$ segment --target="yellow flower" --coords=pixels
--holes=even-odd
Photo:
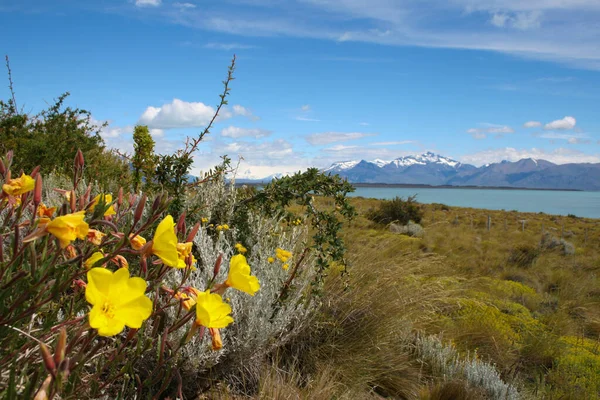
[[[171,215],[167,215],[159,224],[154,235],[152,247],[152,253],[159,257],[165,265],[177,268],[185,268],[185,263],[181,266],[177,249],[177,238],[174,230],[175,224]]]
[[[85,239],[89,230],[89,225],[84,220],[85,214],[84,210],[76,213],[60,216],[51,221],[46,224],[46,230],[59,239],[61,248],[65,248],[68,244],[78,238],[81,239]]]
[[[192,307],[196,304],[196,299],[199,293],[203,293],[196,289],[191,287],[187,289],[189,293],[189,295],[185,293],[181,292],[176,292],[174,296],[177,299],[182,301],[182,306],[188,311],[190,311]]]
[[[224,224],[222,225],[218,225],[216,228],[217,231],[226,231],[230,229],[229,226],[230,225]]]
[[[188,242],[184,243],[177,243],[177,246],[176,246],[178,254],[179,260],[178,268],[185,268],[186,264],[186,260],[189,255],[191,254],[193,243],[191,242]],[[195,258],[192,254],[192,269],[195,269],[194,265],[196,262]]]
[[[276,258],[285,263],[287,262],[292,255],[292,253],[288,251],[284,250],[280,248],[277,248],[276,251]]]
[[[196,324],[204,326],[208,328],[224,328],[233,322],[233,318],[229,315],[232,311],[230,305],[224,303],[220,295],[215,293],[211,294],[210,289],[203,292],[199,292],[196,299]]]
[[[98,330],[99,336],[113,336],[119,334],[126,326],[136,329],[140,328],[143,321],[151,315],[153,304],[151,300],[144,295],[146,288],[146,283],[142,278],[136,277],[130,278],[128,268],[120,268],[114,273],[107,269],[101,268],[92,268],[87,274],[88,280],[85,293],[87,301],[93,306],[89,316],[89,322],[91,327]]]
[[[146,239],[139,235],[134,236],[131,233],[129,237],[131,245],[134,250],[139,250],[144,247],[146,243]]]
[[[250,276],[250,267],[247,263],[246,259],[243,255],[239,254],[232,257],[230,263],[228,276],[225,285],[240,290],[253,296],[260,288],[259,280],[254,276]]]
[[[289,264],[286,263],[282,265],[282,269],[287,271],[289,268]]]
[[[103,258],[104,258],[104,254],[101,252],[94,252],[84,263],[85,267],[88,269],[89,269],[98,261]]]
[[[28,192],[34,189],[35,185],[35,180],[30,176],[23,173],[19,178],[11,179],[6,183],[2,185],[2,188],[5,193],[12,196],[18,196]]]
[[[272,263],[276,260],[272,257],[268,257],[267,261],[270,263]]]
[[[112,202],[112,195],[110,194],[99,194],[94,198],[92,203],[89,209],[92,213],[99,202],[102,196],[104,199],[104,204],[108,204]],[[106,216],[115,215],[116,213],[112,205],[105,211],[104,216]]]
[[[105,235],[105,234],[95,229],[89,229],[87,236],[88,241],[96,245],[100,245]]]
[[[209,220],[207,217],[203,217],[202,219],[201,217],[201,222],[202,224],[206,224]]]
[[[247,252],[247,250],[241,243],[237,243],[234,247],[239,253],[243,254]]]
[[[42,203],[40,203],[40,204],[37,211],[38,216],[51,218],[54,213],[56,209],[56,207],[47,207]]]

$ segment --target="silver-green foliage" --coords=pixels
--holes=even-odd
[[[454,346],[448,344],[444,344],[439,337],[432,335],[430,336],[419,336],[416,340],[416,349],[419,359],[431,368],[436,376],[442,376],[445,380],[450,381],[454,379],[461,379],[467,382],[468,386],[484,389],[492,399],[513,400],[522,398],[515,387],[504,382],[501,378],[499,373],[493,365],[478,359],[475,354],[472,358],[470,355],[462,356],[458,353]]]

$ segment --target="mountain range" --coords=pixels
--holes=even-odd
[[[555,164],[545,160],[529,158],[514,162],[506,161],[488,164],[478,167],[460,162],[431,152],[427,152],[419,155],[400,157],[390,161],[378,160],[369,161],[361,160],[336,162],[322,171],[346,177],[350,183],[413,184],[433,185],[470,186],[548,189],[600,190],[600,163],[595,164],[585,163]]]

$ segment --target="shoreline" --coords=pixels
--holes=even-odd
[[[577,189],[542,188],[509,187],[505,186],[475,186],[471,185],[467,186],[440,185],[414,184],[397,184],[375,183],[350,183],[355,187],[392,188],[410,188],[433,189],[464,189],[487,190],[517,190],[540,191],[557,191],[580,192],[585,192],[585,190]]]

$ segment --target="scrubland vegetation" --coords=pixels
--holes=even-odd
[[[14,98],[0,104],[0,142],[5,152],[0,159],[0,394],[1,398],[69,399],[82,398],[365,399],[388,398],[425,399],[591,399],[600,397],[600,292],[598,282],[600,231],[597,220],[416,204],[415,199],[386,201],[345,197],[352,187],[337,177],[324,175],[315,170],[276,180],[260,190],[236,186],[225,178],[236,176],[228,159],[193,182],[188,174],[196,147],[209,131],[211,124],[175,154],[157,155],[146,127],[135,127],[135,154],[119,155],[106,150],[87,114],[64,107],[60,98],[52,111],[31,118],[18,110]],[[41,134],[47,143],[67,138],[71,146],[57,154],[35,143]],[[233,70],[231,65],[218,109],[225,105]]]

